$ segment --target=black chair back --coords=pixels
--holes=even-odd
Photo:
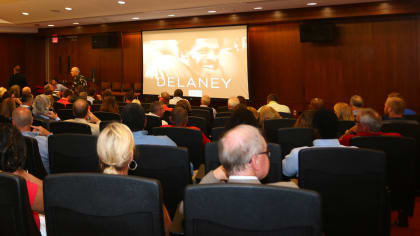
[[[47,174],[46,170],[42,161],[40,154],[37,140],[33,138],[24,136],[26,145],[26,154],[25,169],[31,174],[42,180]]]
[[[105,112],[99,111],[97,112],[93,112],[93,113],[96,117],[102,121],[111,121],[115,120],[120,121],[121,119],[121,118],[120,114],[109,112]]]
[[[88,235],[92,236],[115,235],[152,235],[160,236],[164,235],[162,209],[161,192],[159,182],[155,180],[137,177],[99,174],[62,174],[48,176],[44,182],[44,197],[47,228],[47,235],[53,236]]]
[[[198,109],[203,110],[205,110],[209,112],[210,114],[210,120],[211,122],[214,118],[213,109],[210,107],[193,106],[192,106],[192,109],[193,111]],[[194,115],[194,112],[193,113]]]
[[[149,134],[152,132],[152,128],[156,127],[160,127],[162,124],[162,122],[160,118],[155,116],[146,115],[147,122],[146,125],[145,130],[147,130]]]
[[[350,139],[350,145],[365,148],[367,148],[384,151],[386,153],[387,173],[387,184],[390,189],[391,195],[391,208],[400,211],[401,220],[403,219],[407,220],[408,215],[412,215],[414,206],[415,194],[415,178],[414,180],[415,163],[417,155],[417,147],[416,141],[412,138],[384,136],[376,136],[374,137],[358,137]]]
[[[80,123],[73,122],[69,122],[65,121],[66,122],[54,122],[50,123],[50,131],[54,134],[73,133],[82,134],[86,134],[91,135],[91,129],[89,125]]]
[[[218,108],[217,106],[217,110],[218,114],[220,112],[228,112],[228,107],[226,106],[219,106]]]
[[[355,125],[355,122],[353,121],[343,120],[339,120],[338,123],[338,130],[337,137],[341,137],[345,132],[347,130],[351,128]]]
[[[33,121],[32,125],[35,126],[41,126],[46,129],[49,130],[50,130],[49,125],[50,124],[45,121],[40,119],[34,118],[33,117]]]
[[[214,117],[213,126],[214,127],[225,127],[228,122],[230,118],[231,117],[216,117],[215,119]]]
[[[99,172],[99,160],[96,147],[97,142],[97,138],[96,136],[80,134],[59,134],[55,135],[51,135],[48,139],[49,160],[50,164],[50,171],[52,174],[56,173],[79,172]]]
[[[313,129],[307,128],[281,128],[277,130],[277,140],[281,147],[283,159],[287,154],[289,154],[293,148],[305,146],[312,146],[313,144]]]
[[[208,132],[208,122],[205,118],[193,116],[189,116],[188,119],[188,126],[194,126],[200,128],[200,130],[206,134],[207,136]]]
[[[100,132],[104,129],[110,124],[115,122],[120,123],[122,122],[116,120],[112,120],[110,121],[101,121],[99,124]]]
[[[211,137],[213,142],[216,142],[217,141],[222,137],[226,130],[224,127],[215,127],[211,129]]]
[[[6,173],[0,173],[0,204],[1,208],[0,215],[0,235],[15,236],[41,236],[41,235],[35,223],[29,201],[27,189],[25,180],[21,177]]]
[[[313,236],[321,236],[321,207],[320,198],[318,194],[312,191],[265,185],[233,184],[206,184],[204,185],[188,186],[185,193],[184,209],[185,217],[185,231],[186,235],[194,236],[197,235],[203,236],[218,235],[224,236],[233,235],[260,236],[258,235]]]
[[[157,145],[136,145],[136,152],[135,159],[139,166],[134,171],[130,171],[130,175],[134,175],[144,177],[158,179],[162,185],[164,202],[171,216],[173,216],[180,201],[184,200],[184,190],[187,185],[192,183],[190,165],[188,159],[188,151],[186,148],[178,147],[173,147]]]
[[[291,113],[282,112],[278,112],[279,114],[282,118],[293,119],[293,117]]]
[[[231,116],[231,112],[219,112],[217,113],[216,114],[216,118],[221,117],[230,117]]]
[[[213,119],[211,119],[212,114],[209,110],[201,109],[192,109],[192,116],[204,118],[207,122],[209,122]],[[211,109],[210,107],[209,109]]]
[[[67,107],[63,104],[58,102],[54,102],[53,105],[54,110],[56,111],[61,109],[65,109]]]
[[[72,109],[58,109],[60,110],[56,110],[58,117],[60,117],[61,120],[65,120],[72,119],[74,118],[73,111]]]
[[[282,171],[282,161],[281,150],[280,145],[272,143],[268,143],[267,146],[268,150],[271,152],[270,161],[270,167],[268,175],[260,182],[267,183],[271,183],[278,182],[283,180]],[[218,142],[212,142],[205,145],[205,174],[212,170],[216,169],[220,164],[218,152]]]
[[[150,111],[151,103],[142,103],[142,106],[146,112],[149,112]]]
[[[204,156],[201,131],[187,128],[169,127],[156,127],[152,129],[153,135],[166,135],[170,138],[180,147],[185,147],[188,149],[189,157],[189,161],[194,164],[194,169],[198,169],[200,165],[204,163]]]
[[[386,187],[385,178],[386,173],[385,160],[385,153],[373,150],[353,148],[342,148],[338,147],[328,148],[312,148],[304,149],[299,152],[299,187],[312,190],[320,193],[322,200],[323,230],[326,235],[387,235],[389,232],[389,221],[387,208]]]
[[[95,103],[91,105],[91,110],[92,112],[96,112],[100,110],[101,104],[99,103]]]
[[[280,128],[286,128],[293,127],[296,121],[295,119],[271,119],[269,120],[265,120],[264,123],[264,129],[267,140],[269,142],[277,143],[278,142],[277,137],[277,130]]]

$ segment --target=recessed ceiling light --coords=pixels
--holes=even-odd
[[[318,4],[319,3],[314,2],[310,2],[310,3],[305,4],[309,6],[314,6]]]
[[[208,13],[216,13],[216,11],[214,10],[209,10]]]
[[[21,12],[23,13],[21,14],[26,16],[30,14],[26,12]]]
[[[77,22],[72,23],[75,25],[76,25],[80,24]]]
[[[47,25],[50,27],[54,27],[56,25],[51,24]]]
[[[174,14],[171,14],[167,16],[171,17],[174,17],[176,15]]]
[[[121,5],[123,5],[127,3],[124,1],[118,1],[117,3]]]
[[[65,7],[65,10],[70,11],[73,9],[69,7]]]
[[[253,9],[258,10],[262,10],[264,8],[262,7],[256,7]]]
[[[137,17],[133,17],[132,20],[139,20],[141,18]]]

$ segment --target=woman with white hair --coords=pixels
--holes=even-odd
[[[50,112],[51,104],[50,100],[47,95],[41,94],[43,95],[39,95],[34,99],[33,104],[33,108],[32,112],[34,117],[35,118],[46,121],[47,122],[55,121],[59,121],[60,119],[55,112],[51,111]]]
[[[128,175],[128,170],[134,170],[138,167],[134,157],[135,144],[133,135],[131,131],[126,125],[116,122],[108,125],[99,135],[97,143],[97,151],[99,158],[101,168],[104,174]],[[166,235],[169,235],[169,228],[171,224],[171,220],[169,215],[165,206],[163,205],[162,209],[163,209],[164,222]]]

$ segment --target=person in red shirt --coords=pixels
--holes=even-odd
[[[73,96],[73,91],[69,89],[66,89],[63,94],[62,98],[56,102],[66,105],[65,106],[69,104],[71,104],[71,102],[70,102]]]
[[[382,124],[382,120],[379,114],[374,110],[370,108],[365,108],[359,110],[356,116],[356,125],[350,129],[346,131],[344,135],[340,137],[339,141],[341,145],[350,146],[350,139],[354,137],[367,136],[402,136],[397,133],[385,133],[380,131],[381,126]]]
[[[202,141],[203,145],[204,145],[210,142],[209,138],[207,138],[205,134],[197,127],[193,126],[187,126],[188,120],[188,114],[186,110],[182,107],[175,107],[172,111],[170,118],[170,120],[173,125],[164,125],[160,127],[181,127],[188,128],[201,131],[202,137]]]
[[[172,110],[173,108],[168,107],[169,102],[170,98],[170,97],[169,93],[165,92],[164,93],[163,91],[159,97],[159,102],[162,102],[163,104],[162,106],[165,112],[166,111],[172,112]]]

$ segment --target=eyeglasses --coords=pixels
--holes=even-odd
[[[271,156],[271,152],[270,151],[267,151],[259,153],[260,155],[265,154],[269,157]]]

